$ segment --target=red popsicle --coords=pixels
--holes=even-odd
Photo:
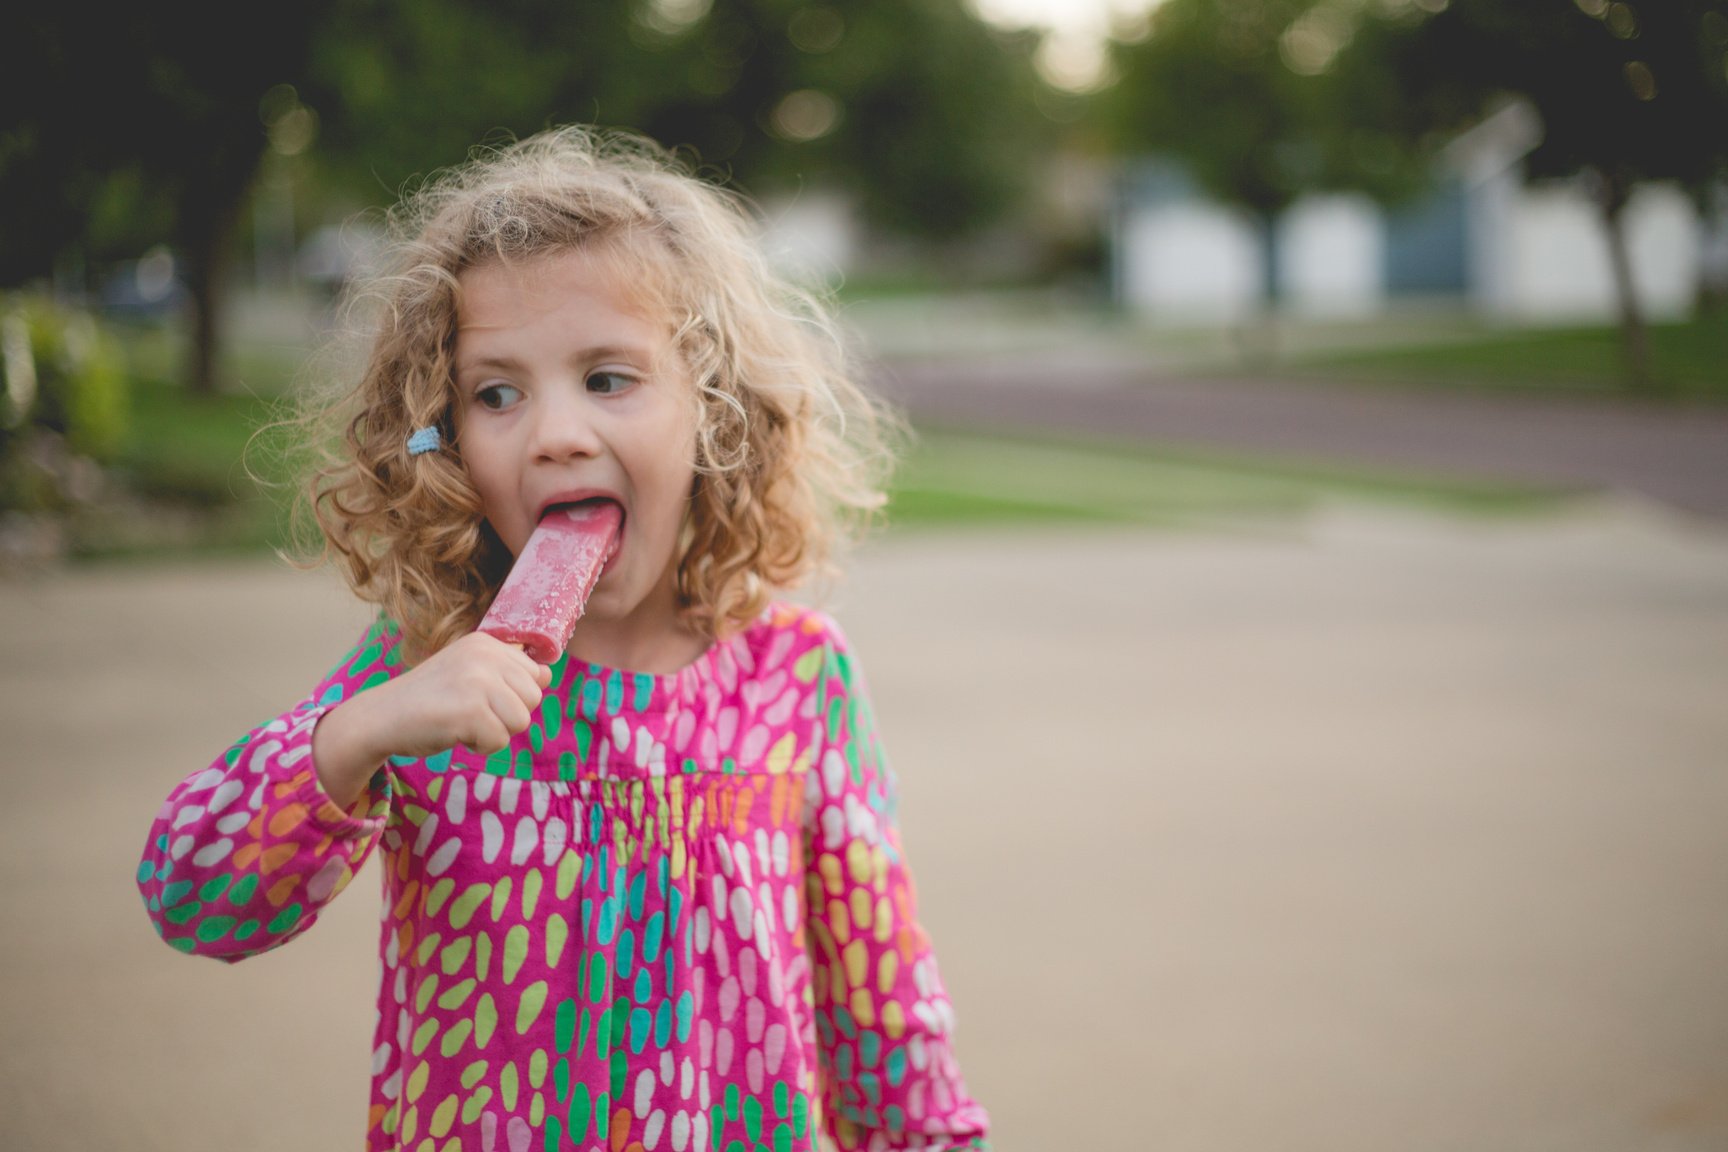
[[[531,535],[477,630],[521,646],[538,663],[552,665],[562,654],[608,559],[616,552],[622,510],[614,502],[602,501],[556,507],[548,512]]]

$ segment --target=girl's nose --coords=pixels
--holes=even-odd
[[[531,450],[535,458],[557,461],[575,457],[593,456],[599,451],[600,442],[592,417],[592,407],[584,403],[582,398],[554,389],[545,391],[533,411],[533,427]]]

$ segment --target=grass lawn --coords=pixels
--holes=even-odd
[[[1619,328],[1610,325],[1516,330],[1486,329],[1474,336],[1442,342],[1293,358],[1289,367],[1302,374],[1422,386],[1472,387],[1524,391],[1537,390],[1610,395],[1627,393]],[[1728,402],[1728,314],[1717,314],[1687,322],[1652,325],[1648,332],[1655,389],[1663,398],[1692,401]]]
[[[128,434],[112,469],[116,483],[111,498],[79,510],[68,525],[73,556],[83,559],[133,558],[262,551],[286,541],[288,482],[292,479],[266,436],[254,441],[254,433],[283,415],[282,401],[298,364],[293,356],[263,348],[243,348],[230,360],[229,377],[243,382],[244,391],[196,397],[174,381],[181,361],[177,342],[160,329],[119,329],[132,377]]]
[[[1299,513],[1327,500],[1355,500],[1471,515],[1520,515],[1553,510],[1572,498],[1571,492],[1341,467],[1268,462],[1251,458],[1092,441],[987,436],[953,430],[929,429],[921,433],[898,476],[888,514],[891,526],[911,530],[975,524],[1030,524],[1057,521],[1128,524],[1181,528]]]
[[[269,401],[239,396],[195,397],[161,381],[136,382],[131,398],[132,426],[113,473],[116,483],[111,497],[79,510],[68,524],[72,554],[79,559],[146,558],[261,551],[281,545],[287,538],[286,488],[287,472],[263,444],[249,447],[254,431],[274,417]]]

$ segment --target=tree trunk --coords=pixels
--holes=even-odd
[[[240,211],[240,203],[214,204],[208,202],[183,208],[196,222],[183,235],[188,287],[192,303],[192,329],[186,380],[190,391],[199,395],[215,395],[218,390],[218,368],[226,324],[226,300],[231,244]]]
[[[1253,313],[1236,328],[1238,351],[1245,365],[1256,370],[1266,370],[1275,366],[1279,358],[1278,308],[1280,297],[1276,226],[1277,215],[1275,210],[1255,211],[1255,221],[1263,259],[1262,292],[1253,307]]]
[[[1617,297],[1623,356],[1627,384],[1634,393],[1650,393],[1654,384],[1650,368],[1647,331],[1638,300],[1636,285],[1633,278],[1623,216],[1632,188],[1632,182],[1621,172],[1597,172],[1598,204],[1608,248]]]
[[[1728,265],[1721,260],[1705,259],[1695,304],[1700,317],[1722,317],[1728,314]],[[1699,198],[1700,218],[1708,222],[1708,233],[1717,237],[1728,236],[1728,189],[1718,185]]]

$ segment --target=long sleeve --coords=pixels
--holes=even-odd
[[[833,643],[824,653],[817,721],[822,727],[822,756],[809,778],[806,893],[813,994],[822,1077],[822,1106],[835,1141],[844,1149],[946,1149],[983,1147],[989,1118],[964,1087],[952,1045],[955,1016],[938,971],[931,941],[918,922],[913,880],[899,838],[894,777],[883,756],[861,671],[835,629]]]
[[[249,732],[209,766],[176,785],[157,814],[147,840],[137,878],[147,912],[165,942],[182,951],[235,962],[279,946],[309,929],[324,906],[342,892],[381,838],[390,804],[390,775],[385,768],[375,774],[358,800],[346,812],[325,794],[317,778],[311,754],[313,730],[321,717],[349,696],[387,678],[400,661],[392,650],[394,636],[377,624],[309,696],[289,711]]]

